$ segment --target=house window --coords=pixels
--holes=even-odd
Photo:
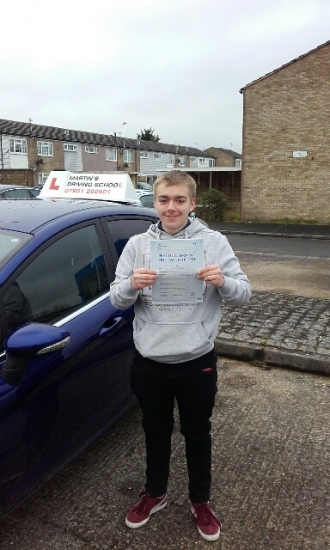
[[[53,143],[49,142],[45,142],[39,141],[37,143],[37,147],[38,155],[41,156],[53,156]]]
[[[39,173],[38,176],[38,183],[40,184],[44,184],[46,181],[49,174],[47,173]]]
[[[242,164],[241,161],[241,159],[240,158],[236,158],[235,161],[235,167],[236,167],[240,168]]]
[[[156,159],[161,159],[162,157],[163,156],[159,153],[153,153],[153,158]]]
[[[196,161],[196,157],[190,157],[190,163],[195,163]]]
[[[149,153],[146,151],[141,151],[140,154],[140,158],[149,158]]]
[[[181,166],[185,166],[185,160],[183,156],[179,156],[181,157],[178,157],[178,165]]]
[[[97,152],[97,147],[91,146],[85,146],[85,152],[88,153],[92,153],[96,154],[98,151]]]
[[[175,156],[173,155],[169,155],[169,160],[168,158],[169,162],[167,163],[167,167],[171,167],[174,166],[175,160]]]
[[[205,160],[207,159],[204,158],[199,158],[198,160],[198,164],[205,164]]]
[[[25,139],[22,139],[10,138],[10,152],[13,153],[21,153],[26,154],[27,152],[27,143]]]
[[[78,145],[67,143],[68,144],[64,144],[64,149],[65,151],[76,152],[78,151]]]
[[[106,152],[106,161],[112,161],[116,162],[117,160],[117,149],[107,149]]]
[[[123,161],[126,163],[132,163],[133,161],[133,151],[131,150],[124,150]]]

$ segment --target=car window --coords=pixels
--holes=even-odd
[[[137,182],[137,189],[148,190],[146,191],[152,190],[152,186],[149,184],[145,182]]]
[[[28,190],[26,189],[14,189],[6,191],[1,195],[6,199],[30,199],[30,194]]]
[[[150,226],[154,221],[151,219],[122,219],[118,220],[112,220],[107,222],[108,227],[110,231],[118,256],[120,256],[125,245],[129,238],[134,235],[145,232]]]
[[[154,196],[152,192],[151,194],[147,194],[143,195],[140,196],[139,199],[143,207],[154,208]]]
[[[33,238],[31,235],[19,232],[0,229],[0,268],[2,268],[9,260],[12,257],[30,240]]]
[[[42,251],[20,275],[15,282],[24,297],[19,298],[24,301],[25,308],[29,315],[28,321],[32,320],[45,323],[52,323],[108,290],[109,284],[105,263],[95,226],[90,225],[74,231],[60,238],[46,249]],[[9,288],[7,292],[13,293],[13,289]],[[17,297],[18,292],[16,287],[15,293]]]

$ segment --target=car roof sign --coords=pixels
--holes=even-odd
[[[47,198],[51,199],[58,198],[99,200],[140,204],[139,199],[131,180],[129,174],[121,172],[84,172],[62,171],[51,171],[39,195],[40,198]]]

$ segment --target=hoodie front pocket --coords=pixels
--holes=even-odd
[[[162,358],[174,355],[187,356],[188,358],[192,354],[196,353],[211,343],[208,338],[201,323],[170,324],[160,323],[145,323],[141,330],[137,326],[134,335],[134,340],[141,354],[146,357],[153,357]]]

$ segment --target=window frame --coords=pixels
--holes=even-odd
[[[11,154],[27,154],[27,140],[23,138],[10,138],[9,148]],[[21,150],[16,150],[16,148],[19,148],[20,146]]]
[[[38,156],[51,157],[55,156],[54,155],[54,147],[52,142],[48,141],[37,141],[37,152]]]
[[[168,155],[171,157],[169,160],[168,164],[167,162],[167,167],[173,167],[175,163],[175,155],[173,154]]]
[[[78,152],[78,145],[73,143],[65,143],[63,147],[64,151],[73,152]]]
[[[89,154],[98,154],[98,148],[94,146],[86,145],[85,148],[85,152]]]
[[[123,152],[123,162],[126,163],[133,163],[133,150],[131,149],[125,149]]]
[[[118,152],[116,148],[107,148],[106,151],[106,161],[111,162],[117,162],[118,154]],[[109,158],[113,155],[116,158]]]
[[[49,173],[40,172],[38,175],[38,184],[44,184],[46,181],[49,175]]]

